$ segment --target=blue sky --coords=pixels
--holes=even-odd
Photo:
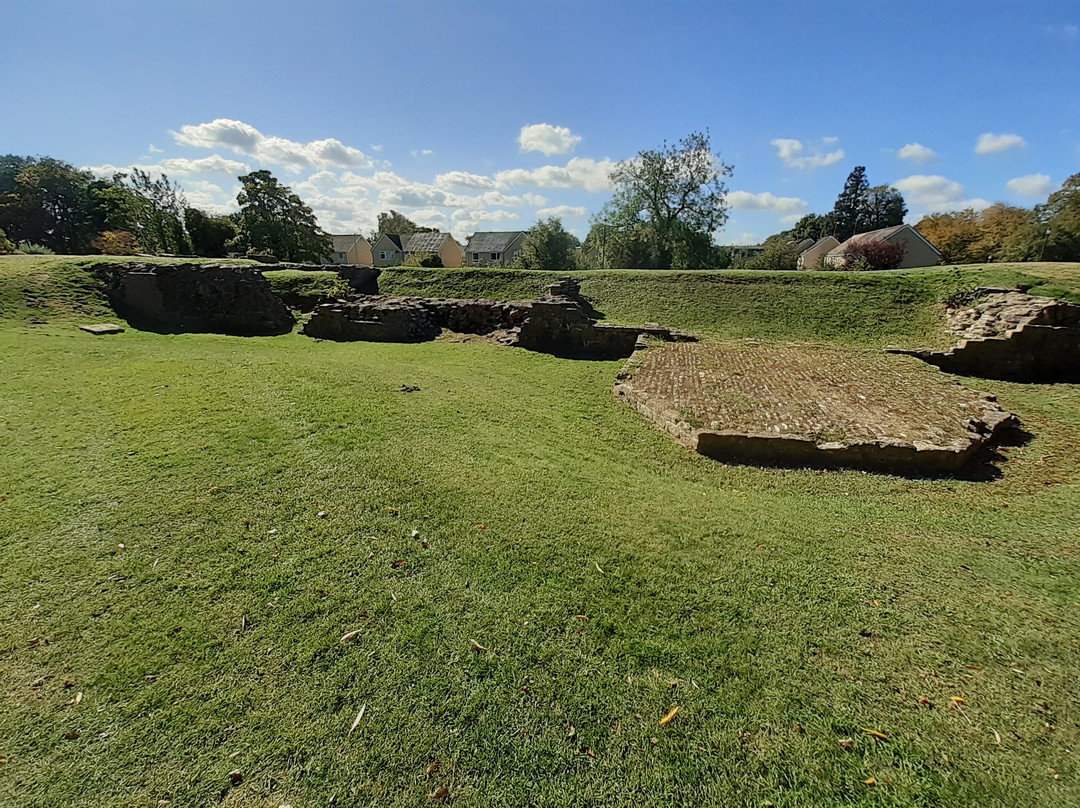
[[[1080,167],[1080,4],[1073,2],[780,2],[437,2],[433,0],[298,3],[6,0],[1,60],[0,153],[48,155],[102,171],[136,165],[159,167],[184,186],[190,202],[217,212],[234,206],[238,172],[266,167],[305,198],[329,232],[369,231],[378,212],[392,207],[462,237],[476,230],[526,229],[540,216],[556,214],[580,236],[609,195],[605,176],[613,163],[703,128],[734,173],[729,182],[731,219],[716,241],[748,244],[783,229],[804,212],[829,210],[852,166],[865,164],[871,184],[894,184],[906,194],[913,222],[926,212],[1005,201],[1030,207]]]

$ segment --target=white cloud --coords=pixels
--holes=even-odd
[[[230,191],[226,191],[219,185],[208,181],[198,180],[188,180],[183,183],[183,188],[188,204],[213,215],[225,215],[239,210],[239,206],[236,201],[236,197],[240,190],[241,186],[237,184]]]
[[[978,136],[975,148],[975,154],[985,154],[1002,152],[1012,148],[1026,145],[1025,141],[1020,135],[1009,133],[997,134],[989,133],[985,133]]]
[[[733,210],[765,210],[783,212],[805,211],[809,207],[807,201],[794,197],[778,197],[768,192],[764,192],[756,194],[744,191],[732,191],[727,194],[727,202]]]
[[[422,150],[415,150],[411,151],[411,154],[414,158],[424,156],[428,156],[434,154],[433,150],[429,149]]]
[[[788,167],[804,170],[831,165],[843,159],[845,154],[842,148],[823,154],[819,152],[812,154],[804,155],[805,147],[803,143],[796,139],[781,139],[771,139],[770,144],[776,147],[780,158]],[[822,140],[827,145],[832,145],[836,142],[837,138],[826,138]]]
[[[488,176],[474,174],[462,171],[452,171],[437,175],[434,179],[434,184],[442,188],[460,187],[465,188],[490,189],[496,186],[495,180]]]
[[[967,198],[964,186],[959,183],[938,175],[913,175],[894,182],[892,186],[901,191],[905,196],[907,202],[928,212],[946,212],[967,209],[982,210],[990,206],[990,202],[981,198]]]
[[[225,174],[235,176],[251,171],[248,164],[215,155],[203,158],[170,158],[149,164],[133,164],[125,166],[116,166],[109,164],[85,167],[89,171],[102,176],[110,176],[118,172],[129,173],[136,168],[154,175],[185,176],[200,174]]]
[[[554,216],[559,218],[575,216],[579,217],[588,215],[587,207],[579,206],[560,205],[555,207],[542,208],[536,211],[536,215],[541,218]]]
[[[785,225],[793,225],[803,218],[803,214],[797,213],[781,217],[780,222]]]
[[[1008,189],[1020,195],[1030,197],[1047,197],[1051,191],[1052,185],[1050,177],[1045,174],[1032,174],[1011,179],[1005,184]]]
[[[598,161],[590,158],[575,158],[570,159],[566,166],[545,166],[535,169],[514,169],[498,172],[495,176],[496,183],[501,187],[517,184],[532,185],[551,188],[577,188],[592,192],[603,192],[611,189],[609,175],[616,165],[613,161],[606,159]]]
[[[148,150],[150,154],[159,153],[163,153],[165,149],[158,148],[152,143],[151,143]]]
[[[518,143],[522,152],[536,151],[546,155],[565,154],[571,152],[582,139],[581,136],[573,134],[569,128],[553,126],[549,124],[543,123],[523,126],[518,137]]]
[[[931,149],[915,142],[904,145],[896,154],[901,159],[906,159],[922,164],[930,162],[937,158],[937,154]]]
[[[179,132],[172,133],[176,142],[182,145],[211,149],[224,148],[249,156],[263,163],[280,166],[295,174],[304,169],[339,167],[370,168],[376,165],[365,153],[331,138],[303,143],[282,138],[265,135],[251,125],[237,120],[220,118],[208,123],[182,126]]]

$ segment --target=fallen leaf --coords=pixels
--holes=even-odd
[[[949,698],[954,704],[958,705],[967,704],[964,698],[958,696],[954,696]]]
[[[241,755],[241,751],[238,751],[231,754],[230,754],[228,759],[231,761],[236,759]]]
[[[361,708],[357,715],[348,732],[347,737],[352,734],[359,724],[363,717],[366,710],[366,702]]]
[[[439,767],[439,763],[437,762],[433,762],[426,767],[425,772],[429,776],[434,774],[438,771]]]
[[[488,652],[488,649],[483,646],[473,639],[470,639],[470,644],[473,650],[480,652]]]
[[[242,773],[238,770],[233,770],[229,775],[231,784],[234,786],[240,785],[243,781],[243,777]]]
[[[586,615],[582,614],[577,614],[579,615],[575,615],[575,619],[583,621],[587,621],[588,619]]]
[[[876,785],[876,780],[874,776],[871,776],[864,781],[866,785],[872,786]]]
[[[485,526],[482,524],[478,524],[477,526],[477,530],[485,530]]]
[[[594,562],[594,565],[597,570],[600,574],[607,574],[600,567],[597,562]]]
[[[393,515],[397,516],[400,512],[397,508],[391,507],[386,507],[386,509],[385,510]]]
[[[75,740],[79,738],[81,734],[78,730],[71,730],[66,732],[63,737],[68,740]]]
[[[596,757],[595,753],[590,747],[582,746],[579,751],[584,754],[590,757],[594,758]]]
[[[323,519],[327,519],[328,517],[328,513],[324,511],[319,511],[317,514],[317,518]]]
[[[656,746],[659,742],[657,738],[655,737],[650,737],[650,741],[651,745]]]
[[[804,734],[805,733],[805,729],[800,723],[796,723],[794,728],[796,732],[800,734]]]
[[[918,700],[918,704],[925,706],[932,706],[930,701],[926,696],[921,696]]]
[[[860,731],[864,733],[872,736],[879,739],[884,740],[888,740],[888,737],[884,734],[878,731],[870,729],[865,728],[861,728]]]
[[[437,800],[444,800],[449,796],[449,791],[447,787],[442,787],[426,796],[430,799]]]
[[[425,549],[429,549],[430,545],[429,541],[425,540],[424,539],[421,543],[422,548]]]
[[[118,543],[116,547],[120,550],[125,550],[126,548],[125,544],[123,543]]]
[[[391,569],[398,569],[405,565],[406,561],[403,559],[393,561],[390,565]]]
[[[997,745],[1001,745],[1002,744],[1001,737],[997,730],[990,728],[993,733],[995,737]]]
[[[79,704],[80,704],[83,699],[83,694],[82,692],[78,692],[75,697],[74,700],[74,704],[78,705]]]
[[[971,670],[980,671],[983,669],[979,666],[975,665],[966,665],[966,669],[967,668]]]
[[[348,632],[341,637],[340,642],[341,644],[345,644],[354,639],[362,633],[362,630],[357,629]]]
[[[665,726],[672,721],[679,712],[681,708],[678,706],[674,706],[660,719],[659,724],[661,726]]]
[[[839,746],[845,749],[851,748],[854,744],[854,739],[850,738],[838,740]]]
[[[418,538],[420,537],[420,533],[417,529],[413,529],[411,532],[412,538]]]

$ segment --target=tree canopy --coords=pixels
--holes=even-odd
[[[383,234],[405,235],[429,232],[438,232],[437,228],[422,227],[403,214],[391,209],[390,211],[378,214],[376,231],[371,235],[370,242],[373,246]]]
[[[250,252],[271,254],[282,260],[293,262],[315,262],[323,260],[332,252],[332,239],[320,228],[312,211],[288,186],[282,185],[268,170],[260,170],[239,177],[242,187],[237,197],[240,208],[237,234],[231,245]]]
[[[622,261],[637,260],[639,266],[698,268],[708,266],[712,257],[712,234],[723,226],[728,217],[725,180],[733,171],[712,150],[709,133],[691,133],[673,146],[666,142],[658,149],[642,151],[635,157],[618,164],[609,176],[616,193],[594,221],[595,243],[606,242],[596,253],[605,255],[605,261],[616,256]]]
[[[538,221],[528,232],[521,247],[518,263],[524,269],[568,270],[576,267],[575,252],[580,245],[579,239],[565,230],[560,219],[552,217]]]

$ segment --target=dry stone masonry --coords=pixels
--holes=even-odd
[[[202,332],[247,336],[284,334],[292,330],[295,321],[285,303],[272,292],[268,281],[257,268],[243,265],[161,264],[124,263],[99,265],[97,269],[107,279],[107,291],[113,308],[136,328],[162,332]]]
[[[912,475],[949,475],[961,470],[981,447],[993,442],[1006,428],[1018,426],[1016,417],[1000,409],[993,398],[966,390],[935,371],[907,358],[821,346],[764,343],[748,340],[704,344],[674,343],[651,345],[634,353],[618,377],[614,393],[674,439],[697,452],[721,461],[758,465],[829,468],[846,467]]]
[[[692,335],[655,325],[621,326],[597,323],[590,315],[592,308],[580,294],[579,283],[566,277],[549,288],[549,293],[533,301],[468,300],[388,296],[368,296],[349,301],[337,300],[319,305],[302,332],[315,338],[342,341],[420,342],[435,339],[445,329],[458,333],[492,336],[504,344],[571,358],[615,359],[628,357],[635,349],[639,336],[647,334],[663,339],[692,340]]]
[[[976,298],[970,305],[951,307],[947,313],[948,328],[963,338],[956,346],[944,351],[924,350],[894,352],[911,354],[950,373],[1025,382],[1080,381],[1080,306],[1046,297],[1031,296],[1012,289],[984,287],[976,290]]]

